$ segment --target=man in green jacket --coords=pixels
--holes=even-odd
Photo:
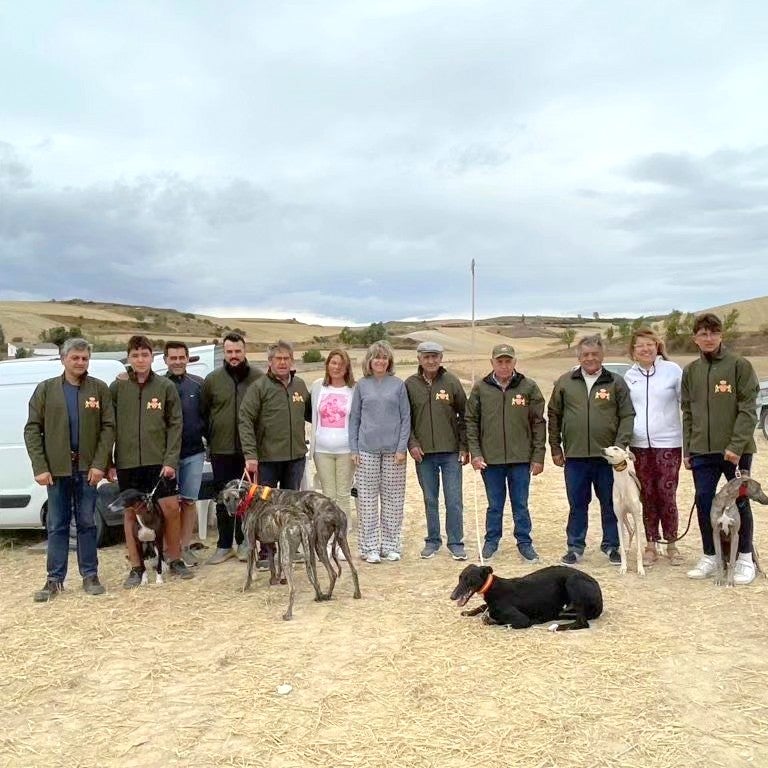
[[[467,437],[474,470],[481,470],[488,502],[485,539],[482,551],[483,559],[489,559],[496,553],[502,534],[503,511],[508,487],[513,516],[515,537],[520,555],[528,562],[535,562],[539,559],[531,538],[531,520],[528,505],[530,477],[542,473],[545,454],[546,432],[544,417],[544,399],[536,383],[516,370],[515,349],[507,343],[493,347],[491,359],[492,372],[473,386],[467,405]]]
[[[62,591],[68,564],[70,523],[74,512],[77,529],[77,556],[84,592],[93,595],[103,594],[105,590],[98,577],[97,534],[95,515],[98,482],[103,479],[110,459],[114,437],[114,415],[108,387],[104,382],[88,375],[91,346],[85,339],[73,338],[65,341],[61,348],[61,360],[64,367],[63,374],[41,382],[36,388],[29,402],[29,416],[23,432],[36,483],[47,488],[48,498],[46,524],[48,535],[46,584],[34,596],[35,602],[46,602]]]
[[[151,368],[153,353],[151,342],[144,336],[132,336],[128,342],[127,357],[130,372],[119,376],[110,386],[115,413],[116,430],[115,441],[115,462],[117,478],[121,491],[132,489],[145,493],[151,492],[164,517],[165,523],[164,547],[171,574],[184,579],[192,578],[193,574],[181,558],[181,515],[176,477],[182,440],[182,413],[180,400],[175,386],[168,378],[155,374]],[[134,537],[136,522],[135,513],[130,509],[124,513],[124,527],[129,560],[131,569],[123,585],[127,589],[140,586],[145,567]]]
[[[585,548],[588,525],[588,507],[591,500],[593,487],[600,503],[602,528],[601,550],[607,555],[611,564],[620,565],[618,528],[612,500],[613,470],[603,456],[602,449],[613,445],[628,447],[633,432],[634,412],[628,388],[622,377],[603,369],[604,350],[601,335],[585,336],[577,344],[578,367],[563,374],[556,382],[548,405],[549,439],[553,463],[564,468],[566,490],[570,508],[567,526],[567,550],[562,559],[563,563],[573,565],[581,559]]]
[[[223,337],[223,350],[224,358],[222,367],[208,374],[205,379],[201,395],[203,416],[207,423],[208,443],[214,481],[214,490],[218,494],[230,480],[242,478],[245,470],[245,460],[240,439],[238,425],[240,407],[248,389],[263,373],[259,368],[250,365],[246,355],[246,341],[240,333],[232,332]],[[209,565],[219,564],[236,555],[241,560],[247,560],[248,551],[244,539],[241,519],[232,517],[223,504],[217,504],[217,519],[218,537],[216,550],[205,563]],[[234,542],[238,544],[237,553],[233,550]]]
[[[311,408],[309,394],[304,381],[293,370],[293,346],[285,341],[279,341],[268,348],[269,367],[266,375],[261,377],[248,389],[240,409],[239,430],[248,472],[262,485],[298,490],[304,473],[306,452],[305,421],[311,421]]]
[[[442,367],[443,347],[436,342],[426,341],[419,344],[416,351],[419,363],[418,371],[405,381],[411,412],[411,432],[409,442],[409,451],[416,464],[417,477],[423,493],[427,526],[427,533],[420,557],[427,559],[434,556],[442,544],[439,513],[439,489],[442,476],[446,520],[445,527],[448,549],[454,560],[467,560],[463,539],[462,466],[468,462],[465,421],[466,395],[459,379]]]
[[[710,512],[718,482],[723,474],[728,481],[735,476],[736,468],[749,472],[755,447],[754,434],[757,421],[756,400],[759,390],[759,382],[754,369],[748,360],[722,347],[722,323],[717,315],[706,313],[694,318],[693,339],[700,352],[699,357],[684,368],[681,386],[681,404],[683,415],[683,454],[685,467],[693,472],[699,526],[703,547],[703,555],[694,569],[686,574],[693,579],[703,579],[712,575],[717,568]],[[755,579],[756,571],[752,554],[753,518],[749,500],[745,498],[737,501],[741,522],[739,533],[738,556],[734,572],[734,584],[749,585]]]

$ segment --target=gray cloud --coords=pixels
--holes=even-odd
[[[478,313],[611,312],[638,314],[718,304],[754,293],[732,281],[734,259],[753,264],[764,257],[767,153],[762,128],[765,109],[754,97],[763,79],[765,9],[720,2],[674,5],[563,1],[557,10],[530,2],[431,0],[353,2],[334,0],[320,5],[312,2],[232,7],[132,4],[130,8],[91,2],[42,15],[20,4],[8,9],[8,23],[0,26],[0,81],[5,99],[0,149],[0,295],[88,298],[195,308],[231,306],[348,318],[361,322],[406,316],[459,315],[469,313],[469,261],[477,259]],[[38,45],[19,45],[32,34]]]

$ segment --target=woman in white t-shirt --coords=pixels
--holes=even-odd
[[[350,451],[348,431],[350,410],[355,382],[351,367],[351,362],[346,350],[334,349],[329,352],[325,365],[325,376],[313,383],[311,390],[312,422],[310,448],[323,494],[336,502],[349,516],[354,467]]]

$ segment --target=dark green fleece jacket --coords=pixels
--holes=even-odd
[[[530,463],[543,463],[545,458],[546,428],[544,417],[545,400],[536,382],[515,371],[507,388],[503,391],[491,374],[475,384],[468,399],[466,416],[468,445],[472,458],[482,457],[487,464]]]
[[[420,365],[418,372],[406,379],[405,384],[411,409],[411,430],[408,448],[419,447],[426,454],[444,452],[467,452],[465,413],[467,397],[459,379],[441,366],[433,382],[426,382]]]
[[[69,416],[63,389],[64,374],[39,382],[29,402],[29,415],[24,431],[25,442],[35,476],[48,472],[55,476],[71,476],[73,467],[70,446]],[[114,414],[111,396],[107,384],[99,379],[87,375],[82,378],[78,391],[79,430],[78,471],[87,471],[92,467],[103,471],[107,469],[111,456],[114,439]]]
[[[177,468],[181,446],[182,430],[182,413],[180,399],[175,385],[167,378],[151,372],[143,386],[137,382],[134,374],[121,374],[110,386],[115,413],[116,428],[115,441],[115,464],[118,469],[128,469],[143,466],[161,465]]]
[[[310,397],[304,381],[293,373],[287,386],[268,371],[264,376],[259,377],[248,389],[241,405],[239,417],[239,432],[245,458],[263,461],[289,461],[304,457],[307,451],[305,439],[305,421],[311,421],[311,410]]]
[[[737,455],[756,452],[754,433],[757,421],[756,400],[759,393],[759,382],[752,364],[742,356],[727,351],[722,346],[711,355],[703,354],[684,368],[681,385],[681,405],[683,416],[683,452],[685,456],[693,454],[722,453],[728,449]]]
[[[589,393],[580,366],[559,377],[554,386],[548,406],[548,424],[550,448],[553,456],[564,454],[566,458],[603,457],[602,449],[614,445],[625,447],[629,445],[632,435],[635,414],[628,388],[622,377],[603,369]]]

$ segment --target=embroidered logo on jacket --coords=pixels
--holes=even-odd
[[[519,393],[511,400],[511,404],[515,406],[526,406],[527,402],[525,396]]]
[[[449,402],[450,400],[450,396],[444,389],[440,389],[435,395],[435,401],[441,401],[441,400]]]
[[[719,383],[715,384],[714,391],[716,393],[732,393],[732,385],[728,384],[726,380],[720,380]]]
[[[151,410],[162,410],[162,402],[158,398],[154,397],[147,403],[146,409]]]
[[[301,402],[299,403],[304,403],[304,399],[302,395],[298,392],[294,392],[292,396],[292,402],[294,403]]]
[[[95,398],[95,397],[91,396],[84,401],[84,408],[89,409],[100,409],[100,401]]]
[[[605,388],[601,388],[595,395],[595,400],[610,400],[611,396],[609,392]]]

